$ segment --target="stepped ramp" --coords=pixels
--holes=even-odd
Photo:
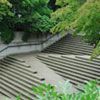
[[[16,96],[21,95],[21,100],[35,100],[36,97],[32,90],[32,86],[42,85],[40,84],[44,83],[48,83],[46,84],[50,83],[55,85],[60,81],[64,82],[64,79],[60,76],[55,73],[55,72],[48,68],[42,63],[37,59],[36,61],[36,59],[33,54],[34,53],[29,53],[31,54],[25,54],[19,55],[9,56],[1,60],[0,61],[0,100],[5,100],[7,98],[11,98],[6,100],[16,100]]]
[[[100,59],[95,59],[91,61],[89,56],[85,56],[73,55],[64,55],[52,54],[49,54],[45,55],[38,55],[37,58],[39,59],[50,68],[55,71],[55,72],[61,76],[66,80],[70,80],[70,81],[78,90],[82,90],[82,85],[86,83],[86,81],[94,80],[98,80],[98,84],[100,84]]]
[[[41,52],[48,53],[52,53],[56,54],[54,53],[59,54],[68,55],[72,54],[71,55],[73,54],[74,55],[90,55],[91,54],[94,47],[90,45],[89,44],[84,42],[83,40],[82,42],[82,38],[79,36],[74,37],[70,34],[67,35],[63,38],[55,43],[44,50]]]
[[[8,97],[8,98],[12,98],[12,100],[15,100],[15,97],[19,95],[21,95],[21,99],[24,100],[28,100],[30,98],[32,100],[36,97],[33,93],[32,91],[32,87],[33,85],[36,86],[40,84],[42,84],[45,79],[46,78],[44,78],[40,76],[38,76],[37,71],[33,70],[30,70],[30,68],[31,66],[25,64],[24,62],[14,58],[14,59],[11,57],[7,57],[4,59],[0,60],[0,93]]]

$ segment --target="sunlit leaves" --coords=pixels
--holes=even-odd
[[[71,94],[67,91],[70,91],[71,88],[68,87],[72,86],[71,87],[73,86],[71,84],[67,82],[66,84],[66,82],[62,84],[61,85],[61,89],[62,89],[67,92],[62,92],[60,93],[56,92],[56,91],[55,87],[49,84],[49,85],[44,84],[40,86],[36,87],[33,87],[33,90],[37,97],[37,100],[99,100],[100,93],[99,92],[99,88],[97,86],[97,82],[95,81],[89,81],[91,82],[86,82],[88,83],[84,86],[83,91],[75,92],[77,93],[71,93]]]
[[[4,16],[13,16],[13,14],[10,10],[10,9],[12,6],[12,4],[6,0],[0,0],[0,20],[2,20]]]
[[[84,33],[84,39],[88,42],[92,44],[98,45],[94,51],[92,55],[92,57],[95,57],[99,55],[100,53],[100,49],[99,51],[100,47],[99,47],[100,45],[98,43],[100,39],[100,33],[99,35],[100,31],[100,1],[98,0],[93,1],[95,0],[88,0],[77,12],[77,14],[75,20],[72,24],[73,28],[75,28],[75,32],[76,34],[80,32],[80,33]]]
[[[95,58],[100,55],[100,40],[99,43],[98,43],[96,48],[95,48],[91,57],[91,58]]]
[[[57,23],[51,30],[51,32],[55,33],[57,32],[61,32],[61,33],[71,29],[75,31],[74,34],[81,34],[84,38],[85,41],[91,43],[89,44],[93,44],[97,45],[100,40],[100,0],[57,0],[57,4],[61,6],[61,8],[56,11],[52,14],[52,19],[57,21]],[[100,47],[98,45],[97,48],[93,51],[96,52],[100,50],[96,50]],[[98,54],[96,53],[92,53],[94,54],[92,55],[97,54],[98,56],[99,52]]]
[[[69,27],[72,22],[73,22],[74,18],[75,15],[77,10],[81,5],[81,3],[79,1],[75,0],[57,0],[57,5],[63,6],[62,7],[53,13],[52,13],[51,17],[52,15],[52,19],[57,21],[57,23],[55,27],[52,28],[54,29],[51,29],[51,32],[56,33],[57,32],[66,31]]]

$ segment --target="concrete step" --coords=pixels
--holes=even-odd
[[[3,63],[1,60],[0,64],[5,66],[13,70],[15,70],[19,72],[20,73],[22,73],[33,78],[33,77],[39,79],[39,80],[43,80],[43,78],[42,78],[36,74],[34,73],[29,73],[28,70],[24,70],[20,69],[15,66],[14,66],[7,64],[3,61]],[[32,71],[31,70],[31,72],[32,72]]]
[[[90,63],[97,63],[95,64],[100,65],[100,58],[98,58],[90,60],[90,58],[88,58],[80,56],[76,56],[77,59],[81,59],[83,61]]]
[[[53,53],[57,54],[70,55],[68,54],[75,55],[90,55],[91,53],[79,51],[70,50],[72,51],[68,50],[57,49],[51,48],[53,49],[49,49],[43,52],[48,53]]]
[[[90,59],[84,60],[84,56],[83,59],[77,59],[77,57],[73,58],[66,56],[62,56],[62,60],[68,61],[71,60],[72,62],[84,65],[95,68],[100,69],[100,61],[99,63],[92,61],[88,60]]]
[[[98,77],[100,74],[93,71],[88,70],[86,69],[73,66],[68,67],[70,66],[66,67],[73,71],[76,71],[78,73],[89,76],[93,78],[97,78],[95,77],[100,78]],[[65,63],[69,61],[64,61],[63,59],[55,57],[56,58],[50,59],[52,60],[63,64],[67,65],[67,63]],[[71,61],[68,62],[73,63]]]
[[[22,85],[10,80],[6,77],[4,76],[0,76],[1,83],[3,81],[11,85],[13,85],[11,87],[15,86],[13,87],[16,87],[16,90],[20,92],[20,93],[25,95],[28,94],[26,95],[30,98],[33,98],[35,95],[34,96],[33,91],[26,88]],[[25,93],[25,94],[24,94],[24,93]]]
[[[0,94],[2,94],[2,96],[6,98],[6,97],[10,99],[12,99],[10,98],[15,96],[12,95],[7,91],[1,87],[1,84],[0,86]]]
[[[16,96],[21,95],[21,100],[34,100],[36,99],[36,95],[34,94],[32,90],[32,86],[37,86],[42,84],[43,82],[44,84],[45,78],[42,77],[37,74],[37,72],[28,67],[22,66],[26,64],[22,64],[24,63],[18,60],[14,59],[11,58],[11,60],[8,56],[8,58],[0,60],[0,94],[2,94],[7,97],[10,98],[12,99],[10,100],[16,100],[11,98],[16,98]]]
[[[45,64],[41,63],[39,60],[34,57],[34,54],[30,53],[30,56],[29,54],[15,55],[14,54],[14,59],[9,57],[8,57],[4,59],[0,60],[0,98],[2,95],[7,97],[10,98],[12,99],[10,100],[15,100],[16,96],[21,95],[21,100],[35,100],[37,99],[33,99],[36,97],[32,90],[32,86],[38,87],[36,86],[41,85],[44,83],[48,83],[46,84],[50,83],[56,85],[58,81],[64,82],[64,81],[63,77],[62,77],[54,72],[54,71],[49,68],[46,67]],[[24,61],[22,61],[18,60],[22,57]],[[24,66],[25,64],[27,65],[31,65],[31,67]],[[55,79],[54,81],[51,76],[51,74]],[[48,75],[47,73],[48,71]]]
[[[33,78],[23,73],[17,72],[19,71],[14,70],[11,68],[3,66],[0,66],[0,70],[5,72],[6,71],[4,70],[8,70],[6,72],[10,71],[8,72],[11,72],[13,74],[19,75],[18,76],[26,79],[32,81],[30,82],[35,82],[39,84],[41,84],[41,80],[37,79],[38,78]]]
[[[94,80],[98,80],[98,85],[100,82],[100,67],[94,63],[82,62],[82,59],[80,63],[77,59],[77,58],[70,56],[58,55],[60,56],[52,55],[38,55],[37,58],[39,59],[50,68],[55,71],[55,72],[63,77],[67,80],[69,80],[67,79],[71,80],[71,84],[72,82],[78,90],[82,90],[79,86],[78,88],[78,84],[82,84],[81,85],[85,84],[86,81]]]
[[[32,67],[28,65],[17,60],[11,59],[8,57],[4,58],[4,59],[10,62],[17,63],[15,64],[23,66],[28,68]]]
[[[59,50],[60,49],[66,51],[70,51],[79,52],[91,54],[92,52],[92,50],[88,50],[81,48],[73,47],[67,46],[69,47],[59,46],[55,47],[57,46],[54,47],[54,45],[51,49],[52,51],[52,49]],[[51,48],[47,48],[49,49],[45,49],[48,50]]]
[[[31,69],[23,68],[23,67],[12,63],[8,61],[2,60],[1,59],[1,63],[6,66],[12,67],[12,69],[18,70],[18,71],[26,74],[27,75],[31,76],[32,77],[36,76],[37,77],[35,74],[37,74],[37,71],[33,71],[35,70],[31,71]],[[41,79],[42,79],[42,78],[41,77]]]
[[[11,56],[9,56],[5,57],[19,62],[24,63],[25,63],[25,61],[21,59],[17,59]]]
[[[10,93],[16,97],[17,95],[21,94],[21,99],[23,100],[31,98],[29,99],[34,100],[34,97],[29,96],[29,94],[21,90],[20,88],[16,87],[10,83],[9,83],[4,80],[0,79],[0,86],[4,89],[8,91],[10,92],[8,93]]]
[[[85,59],[83,56],[80,60],[80,56],[79,59],[76,55],[75,58],[72,58],[65,55],[66,56],[62,55],[62,57],[64,60],[68,60],[69,59],[76,62],[83,64],[87,64],[86,65],[88,64],[93,66],[93,65],[100,66],[100,62],[98,62],[88,59],[89,58]],[[98,68],[100,68],[99,66]],[[94,66],[94,67],[95,67],[96,66]]]
[[[99,68],[94,66],[94,69],[93,67],[85,66],[87,65],[78,64],[74,62],[66,61],[58,60],[51,58],[53,59],[45,57],[42,56],[42,58],[39,56],[38,60],[39,59],[47,61],[49,60],[50,62],[50,60],[55,62],[53,63],[58,63],[59,65],[59,63],[63,65],[64,67],[64,65],[73,66],[72,69],[73,67],[75,71],[75,67],[77,71],[79,68],[80,70],[84,69],[88,70],[92,72],[95,72],[97,74],[95,75],[100,75],[100,74],[98,74],[100,71],[100,70],[97,69]]]
[[[66,71],[75,73],[77,75],[77,74],[81,76],[82,77],[87,79],[87,77],[91,79],[100,78],[100,77],[96,76],[94,78],[94,75],[91,75],[85,72],[81,72],[71,68],[65,67],[67,68],[65,68],[62,70],[66,70]],[[62,66],[67,66],[63,64],[63,61],[61,64],[59,60],[58,62],[53,59],[52,58],[51,63],[52,63]],[[50,61],[50,59],[48,60],[46,60],[47,58],[48,59],[47,57],[46,59],[45,58],[46,62],[48,61],[49,63]],[[44,62],[44,59],[41,59],[43,60]],[[63,68],[59,67],[61,69]],[[79,76],[77,76],[77,77],[78,77]]]
[[[92,51],[94,47],[95,46],[89,45],[91,44],[86,43],[83,41],[82,40],[80,36],[78,36],[74,38],[73,36],[69,35],[67,35],[67,36],[58,41],[49,47],[44,50],[43,52],[46,53],[52,53],[63,54],[68,55],[66,54],[80,55],[91,55]]]
[[[13,76],[9,75],[9,77],[7,73],[2,73],[2,76],[4,76],[10,80],[20,84],[31,90],[32,90],[32,87],[28,84],[26,83],[22,80],[18,79]]]
[[[51,65],[47,65],[51,67],[48,68],[50,68],[55,71],[56,71],[56,73],[60,75],[66,79],[67,80],[71,80],[72,83],[76,85],[85,83],[86,80],[83,81],[83,80],[79,78],[74,76],[74,74],[72,77],[72,75],[61,72],[60,69],[59,69],[54,66],[53,68]],[[47,63],[46,62],[46,64],[47,64]]]
[[[88,47],[90,46],[87,47],[86,45],[86,47],[81,44],[80,45],[76,44],[78,45],[72,44],[68,44],[64,43],[66,44],[63,43],[59,45],[56,44],[49,47],[44,50],[47,50],[49,48],[54,48],[58,47],[67,48],[73,48],[77,49],[77,48],[81,50],[90,51],[88,50],[92,51],[93,49],[93,47]],[[62,46],[62,44],[63,44],[63,45]]]
[[[31,85],[32,87],[32,85],[37,86],[39,82],[39,84],[43,83],[40,81],[39,80],[37,84],[37,81],[33,80],[35,81],[32,81],[28,79],[26,79],[26,78],[19,75],[14,74],[13,72],[9,72],[9,70],[7,71],[3,70],[5,69],[0,68],[0,72],[1,71],[4,73],[8,74],[8,75],[13,77],[17,79],[26,83],[27,84]],[[33,84],[33,82],[34,82],[34,83]]]
[[[59,41],[55,43],[52,45],[50,46],[57,45],[55,46],[59,46],[63,44],[65,45],[63,46],[68,46],[66,45],[70,46],[68,45],[72,46],[76,46],[83,47],[87,48],[87,47],[91,49],[93,49],[93,46],[87,43],[83,42],[78,42],[77,40],[73,41],[70,39],[71,40],[66,41],[68,40],[63,41],[65,40],[61,41]]]

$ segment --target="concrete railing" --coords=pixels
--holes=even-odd
[[[64,35],[58,34],[54,34],[56,35],[51,36],[47,39],[41,42],[35,43],[37,42],[31,42],[33,41],[25,43],[23,42],[12,43],[6,46],[4,46],[6,47],[2,49],[1,47],[0,50],[0,58],[2,58],[11,54],[25,53],[30,52],[40,52],[52,44],[59,40],[66,35],[68,34],[66,32]]]

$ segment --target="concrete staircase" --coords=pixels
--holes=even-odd
[[[30,97],[30,100],[34,100],[35,96],[36,97],[33,92],[32,89],[33,84],[35,86],[36,86],[43,83],[45,80],[46,79],[42,77],[37,74],[38,72],[34,70],[31,70],[31,66],[30,66],[26,64],[25,63],[23,60],[16,59],[12,57],[7,57],[1,60],[0,61],[0,94],[4,95],[9,98],[12,98],[12,100],[15,100],[16,96],[20,95],[19,94],[21,95],[21,99],[24,100],[28,100]]]
[[[69,79],[76,89],[81,90],[82,90],[81,85],[85,84],[87,82],[85,81],[96,80],[94,79],[98,80],[98,84],[100,84],[100,59],[95,59],[91,61],[89,58],[91,56],[88,56],[92,53],[93,47],[87,43],[84,43],[79,36],[75,37],[75,38],[71,36],[73,35],[68,35],[63,38],[47,48],[40,53],[34,54],[32,52],[28,54],[22,54],[10,56],[5,57],[5,58],[0,60],[0,98],[1,96],[2,95],[12,99],[9,100],[15,100],[16,96],[20,94],[21,96],[21,100],[29,100],[34,100],[36,97],[32,90],[32,85],[36,86],[45,82],[48,83],[54,84],[60,81],[64,81]],[[1,97],[0,100],[3,100]]]
[[[78,90],[82,90],[82,86],[78,86],[78,85],[82,85],[86,83],[86,81],[94,80],[98,80],[98,82],[100,82],[100,59],[90,60],[90,56],[92,52],[94,47],[89,44],[84,42],[80,36],[73,37],[70,33],[59,41],[55,43],[41,52],[46,53],[46,55],[38,55],[37,58],[41,60],[44,64],[48,65],[48,67],[55,71],[55,72],[61,76],[66,80],[70,80],[72,84],[76,85],[75,86]]]
[[[75,56],[61,55],[48,54],[50,55],[46,54],[48,55],[38,55],[37,58],[41,60],[44,64],[48,65],[48,67],[55,71],[55,72],[63,77],[64,77],[65,80],[70,80],[73,85],[79,90],[82,90],[81,85],[85,84],[87,80],[88,81],[93,80],[98,80],[98,84],[100,84],[100,59],[96,59],[92,61],[89,58],[89,56],[77,56],[79,55]],[[79,85],[81,86],[78,86]]]
[[[74,37],[70,34],[69,34],[63,38],[59,41],[58,41],[49,47],[42,51],[45,53],[53,53],[67,55],[71,55],[69,54],[73,55],[71,54],[76,55],[90,55],[92,52],[93,48],[94,47],[88,44],[89,43],[84,43],[84,40],[83,42],[80,36]]]
[[[58,84],[59,81],[64,82],[64,80],[61,76],[57,74],[52,70],[49,68],[47,68],[47,66],[39,61],[40,60],[36,59],[34,54],[33,53],[29,53],[27,54],[22,54],[10,56],[5,57],[5,58],[0,60],[0,100],[5,100],[7,97],[7,100],[16,100],[16,97],[20,95],[21,96],[21,100],[36,100],[36,96],[33,91],[32,88],[32,86],[35,86],[42,85],[42,83],[47,83],[54,84],[54,85]]]

